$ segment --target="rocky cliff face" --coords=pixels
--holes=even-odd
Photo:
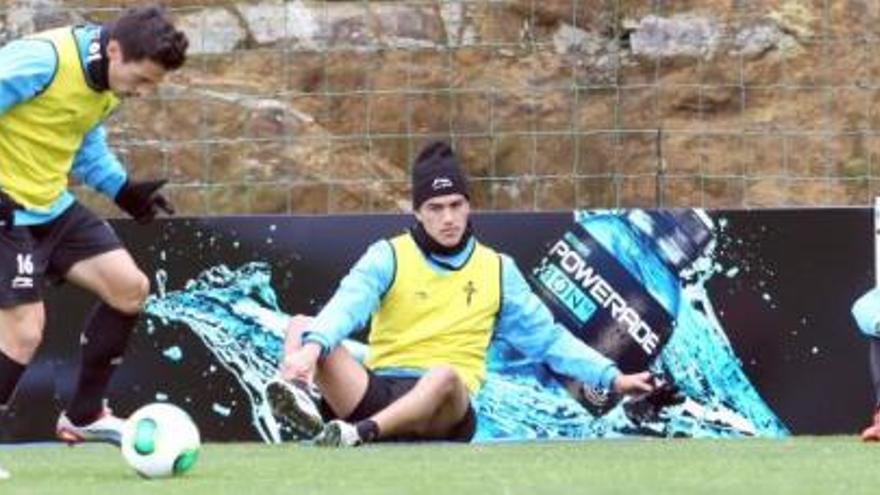
[[[463,156],[473,181],[475,206],[484,209],[540,209],[648,205],[723,207],[867,203],[877,191],[878,110],[878,3],[865,0],[679,1],[578,0],[229,2],[166,2],[192,40],[192,56],[185,69],[173,75],[155,98],[128,101],[110,123],[111,139],[136,176],[169,176],[175,201],[183,213],[397,211],[408,208],[408,165],[420,146],[430,138],[451,138]],[[8,0],[0,10],[0,41],[63,23],[107,20],[126,2],[98,0]],[[104,209],[107,203],[90,196],[88,201]]]

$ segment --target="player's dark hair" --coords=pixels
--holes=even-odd
[[[160,65],[167,70],[175,70],[182,66],[186,59],[186,51],[188,47],[188,40],[185,34],[174,27],[162,8],[154,6],[129,8],[115,20],[107,25],[109,39],[117,41],[122,49],[123,60],[136,62],[146,59],[150,60]]]

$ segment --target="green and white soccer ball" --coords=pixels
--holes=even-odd
[[[200,435],[197,427],[189,415],[179,407],[166,403],[153,403],[142,407],[129,417],[123,427],[121,446],[122,453],[126,461],[137,473],[146,478],[161,478],[182,475],[191,469],[197,460],[200,444]]]

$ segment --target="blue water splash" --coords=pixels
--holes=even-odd
[[[230,416],[232,411],[232,407],[225,406],[216,402],[212,404],[212,410],[217,414],[221,416],[226,417]]]
[[[279,442],[282,438],[280,425],[272,414],[266,399],[265,384],[275,376],[283,346],[283,337],[288,318],[278,307],[275,293],[270,284],[270,268],[265,262],[251,262],[233,271],[224,265],[212,267],[187,283],[183,290],[167,292],[164,283],[167,278],[162,271],[157,273],[158,294],[149,297],[144,312],[167,326],[171,323],[183,324],[196,334],[221,365],[234,376],[248,397],[254,426],[261,438],[268,442]]]
[[[157,293],[149,298],[145,307],[145,314],[152,318],[147,322],[148,334],[155,333],[157,325],[166,327],[173,323],[184,325],[196,334],[222,367],[230,371],[247,395],[253,427],[264,441],[276,443],[285,438],[302,436],[295,425],[281,424],[273,415],[267,401],[265,391],[266,384],[276,376],[283,350],[284,333],[290,317],[279,309],[275,292],[271,285],[271,269],[266,262],[250,262],[234,270],[224,265],[214,266],[187,283],[182,290],[168,291],[166,287],[167,275],[162,269],[156,272]],[[355,356],[365,355],[365,345],[347,340],[342,343]],[[235,406],[221,406],[215,402],[211,409],[220,416],[230,416]],[[216,369],[212,364],[207,371],[212,374]]]
[[[183,352],[179,346],[172,346],[163,351],[163,355],[167,358],[172,361],[180,361],[183,357]]]

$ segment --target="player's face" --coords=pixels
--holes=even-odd
[[[137,61],[125,61],[120,46],[116,40],[110,40],[107,46],[107,53],[109,60],[108,74],[110,89],[120,98],[132,96],[147,96],[154,93],[158,85],[163,79],[167,71],[160,64],[148,59]]]
[[[469,202],[463,194],[450,194],[432,198],[425,201],[415,213],[416,217],[423,226],[428,235],[441,245],[445,247],[453,247],[460,242],[466,229],[469,215]]]

